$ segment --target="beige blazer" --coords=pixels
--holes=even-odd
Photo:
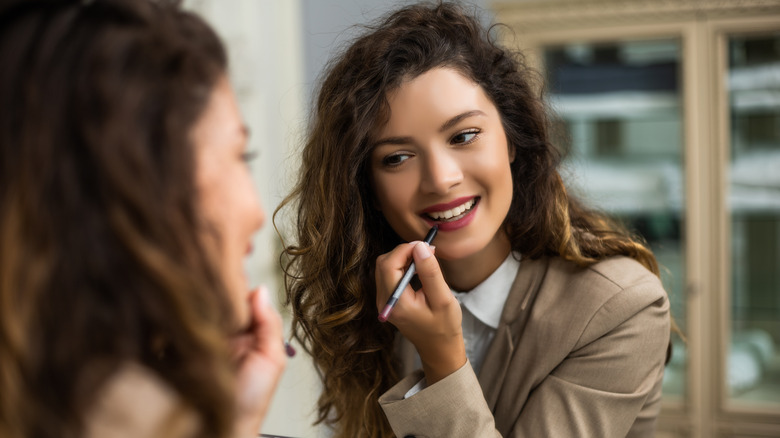
[[[407,399],[403,395],[424,375],[418,370],[413,372],[380,397],[379,402],[397,436],[457,438],[494,437],[652,437],[660,408],[662,379],[670,329],[669,302],[659,279],[631,258],[619,257],[606,260],[587,268],[580,268],[559,258],[522,261],[503,310],[497,333],[487,351],[479,376],[475,375],[469,363],[451,375]],[[405,374],[412,371],[414,348],[402,338],[398,346]]]

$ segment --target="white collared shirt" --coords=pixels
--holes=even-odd
[[[469,292],[451,291],[460,304],[462,311],[462,326],[466,355],[474,371],[478,375],[486,352],[496,333],[505,302],[508,296],[520,265],[520,253],[511,252],[502,264],[486,279]],[[405,394],[405,399],[425,388],[426,383],[424,378]],[[416,367],[421,367],[420,358],[416,357]]]
[[[485,353],[497,330],[505,302],[508,296],[520,265],[520,255],[516,253],[510,253],[501,265],[485,280],[469,292],[462,292],[452,291],[461,306],[463,316],[462,325],[466,354],[476,375],[479,373]]]

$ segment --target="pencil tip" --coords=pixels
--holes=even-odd
[[[382,311],[378,316],[378,320],[383,323],[386,322],[389,316],[390,312],[393,306],[389,304],[384,307]]]

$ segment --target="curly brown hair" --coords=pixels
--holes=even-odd
[[[391,325],[378,323],[373,268],[376,257],[402,242],[374,205],[368,166],[373,133],[389,119],[388,94],[404,82],[437,67],[450,67],[481,86],[498,109],[509,144],[524,159],[512,161],[513,199],[504,227],[513,249],[532,259],[544,256],[558,256],[585,266],[610,256],[625,255],[634,258],[657,275],[657,262],[648,248],[604,215],[591,211],[569,196],[557,169],[561,158],[550,137],[547,111],[539,84],[539,75],[526,65],[521,54],[507,50],[495,42],[494,28],[484,29],[476,16],[457,4],[440,2],[403,7],[372,26],[329,65],[318,95],[297,185],[277,210],[294,208],[296,223],[295,243],[286,247],[287,299],[293,310],[293,334],[313,357],[324,386],[318,402],[318,421],[331,425],[339,437],[387,437],[393,434],[378,404],[378,397],[399,380],[392,346],[396,332]]]
[[[227,68],[226,53],[216,34],[198,17],[180,9],[177,2],[125,0],[63,1],[28,0],[3,3],[0,13],[0,285],[0,437],[50,438],[82,436],[86,413],[100,388],[120,366],[131,361],[147,367],[168,383],[200,418],[202,437],[226,436],[233,430],[234,373],[225,339],[234,317],[215,264],[201,242],[205,224],[198,213],[194,174],[194,151],[188,133],[206,105],[210,92]]]

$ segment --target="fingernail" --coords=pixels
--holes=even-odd
[[[415,246],[413,251],[414,251],[419,259],[424,260],[430,257],[432,254],[428,245],[429,244],[423,243],[425,242],[421,242]]]
[[[269,305],[270,298],[269,297],[269,293],[267,287],[264,285],[262,285],[258,287],[258,292],[261,306],[266,307]]]
[[[289,357],[294,357],[296,353],[296,352],[295,348],[289,343],[290,342],[284,341],[284,346],[286,355]]]

